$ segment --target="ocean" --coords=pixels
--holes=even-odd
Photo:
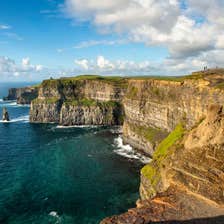
[[[105,217],[124,212],[129,208],[135,206],[135,202],[139,196],[138,192],[139,184],[139,173],[141,168],[148,159],[137,153],[128,145],[123,145],[118,127],[72,127],[66,128],[51,124],[33,124],[29,123],[29,105],[23,106],[17,105],[15,101],[2,102],[2,97],[7,95],[7,88],[12,87],[25,86],[25,84],[0,84],[0,223],[25,224],[54,224],[95,224]],[[7,107],[11,121],[6,123],[1,120],[3,107]]]

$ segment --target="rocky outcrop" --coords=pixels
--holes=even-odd
[[[177,124],[182,120],[185,120],[188,129],[194,126],[197,121],[204,117],[207,113],[209,103],[222,104],[224,103],[223,90],[218,88],[211,87],[209,81],[202,79],[169,80],[157,80],[153,79],[139,80],[134,80],[130,79],[128,86],[127,93],[124,98],[123,103],[124,107],[126,124],[123,129],[123,134],[125,139],[128,138],[133,145],[145,144],[141,137],[139,138],[136,137],[137,133],[130,133],[131,127],[128,127],[129,124],[136,126],[148,128],[149,127],[168,131],[169,132],[174,129]],[[148,144],[144,150],[152,148]],[[139,147],[141,150],[142,146]]]
[[[31,87],[17,88],[13,88],[9,89],[8,96],[3,98],[3,100],[7,101],[8,100],[16,100],[17,102],[17,104],[30,104],[32,100],[34,100],[38,95],[38,88],[37,86],[35,87]]]
[[[174,186],[170,186],[167,191],[159,194],[152,199],[143,201],[141,200],[137,201],[136,208],[129,209],[127,213],[106,218],[99,224],[163,224],[223,224],[224,216],[224,209],[210,201],[203,198],[198,197],[185,189],[181,189]]]
[[[5,121],[10,121],[9,115],[7,109],[5,108],[3,108],[2,116],[2,120]]]
[[[8,91],[8,96],[3,98],[3,100],[7,101],[8,100],[16,100],[17,98],[17,92],[16,94],[17,89],[15,88],[10,88]]]
[[[39,88],[38,100],[33,102],[31,107],[30,118],[31,122],[51,122],[60,123],[64,125],[83,124],[121,124],[113,121],[117,119],[119,111],[123,111],[124,116],[123,135],[124,142],[130,144],[137,149],[142,151],[147,154],[152,155],[159,142],[182,120],[184,120],[188,129],[192,127],[197,121],[206,115],[208,106],[208,102],[211,103],[224,104],[222,85],[222,73],[215,69],[215,73],[201,73],[182,78],[128,78],[89,76],[83,76],[71,78],[52,79],[43,81]],[[96,106],[97,102],[118,102],[123,110],[102,108],[106,105]],[[88,102],[86,106],[84,101],[96,101],[90,106]],[[107,120],[111,113],[116,114],[111,120]],[[99,116],[103,117],[99,122]],[[51,103],[57,101],[57,104]]]
[[[217,105],[213,105],[209,107],[207,116],[204,120],[199,122],[192,130],[188,131],[180,123],[175,129],[157,148],[153,156],[152,162],[144,167],[141,172],[141,182],[140,191],[141,199],[137,204],[137,208],[131,209],[127,213],[104,220],[101,224],[117,223],[121,224],[148,223],[159,221],[164,221],[181,220],[212,217],[224,215],[224,168],[223,164],[224,156],[224,111],[223,106]],[[204,223],[209,223],[206,219]]]
[[[81,76],[83,77],[68,78],[53,80],[45,80],[41,85],[39,91],[38,98],[32,102],[30,113],[30,121],[33,122],[45,123],[52,122],[67,126],[74,125],[119,125],[123,123],[123,109],[121,102],[125,93],[127,83],[126,79],[118,78],[107,78],[92,76]]]
[[[126,79],[118,78],[114,79],[95,76],[87,76],[55,80],[47,80],[42,83],[39,90],[38,98],[31,103],[30,120],[34,122],[53,122],[65,125],[106,125],[123,124],[123,136],[124,142],[129,144],[153,157],[152,162],[144,167],[141,172],[140,194],[141,198],[137,204],[137,208],[130,209],[127,213],[102,220],[102,224],[117,223],[122,224],[147,223],[165,221],[181,220],[219,216],[224,214],[223,208],[224,204],[224,168],[222,162],[224,158],[223,150],[224,146],[223,138],[224,132],[224,111],[222,105],[224,105],[224,70],[211,70],[213,71],[195,73],[190,76],[179,78],[130,78]]]
[[[159,143],[168,135],[168,131],[157,128],[148,126],[142,126],[138,124],[134,124],[130,123],[125,119],[125,121],[123,125],[123,140],[125,144],[129,144],[136,149],[148,155],[153,155],[154,152]]]
[[[34,99],[36,100],[32,101],[30,111],[30,122],[36,123],[59,123],[60,117],[60,112],[61,106],[62,104],[60,100],[56,98],[48,98],[47,100],[45,99]]]
[[[69,102],[66,102],[62,105],[60,113],[60,124],[65,126],[80,125],[120,125],[122,124],[121,109],[120,104],[112,101],[101,103],[103,102],[90,101],[89,105],[85,104],[87,103],[73,104]]]

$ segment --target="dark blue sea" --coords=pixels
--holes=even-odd
[[[139,179],[139,172],[143,164],[139,159],[144,160],[141,156],[133,151],[131,147],[122,143],[119,132],[117,127],[112,128],[108,127],[101,128],[97,127],[82,127],[64,128],[56,125],[44,124],[29,124],[29,105],[23,106],[18,105],[13,101],[4,102],[0,99],[0,223],[21,224],[29,224],[95,224],[105,217],[124,212],[129,208],[135,206],[135,202],[138,197]],[[28,84],[15,83],[13,84],[0,84],[0,98],[6,95],[9,87],[24,86]],[[6,123],[1,120],[2,114],[2,107],[7,107],[11,121]]]

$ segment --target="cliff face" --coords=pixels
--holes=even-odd
[[[137,201],[136,207],[123,214],[104,219],[100,224],[135,224],[139,223],[144,224],[155,222],[176,223],[181,223],[181,219],[186,221],[182,223],[223,223],[224,217],[224,168],[223,164],[224,154],[224,115],[223,102],[224,70],[217,70],[199,73],[196,73],[191,76],[178,80],[139,80],[129,82],[127,93],[124,99],[125,118],[124,131],[124,135],[136,142],[145,143],[141,140],[142,136],[146,136],[145,131],[141,132],[138,130],[146,130],[150,127],[158,128],[167,130],[171,133],[159,143],[155,148],[152,161],[141,170],[140,194],[141,199]],[[153,133],[149,128],[148,133]]]
[[[62,106],[60,112],[60,124],[65,126],[72,125],[120,125],[122,124],[121,109],[119,104],[114,102],[110,101],[106,103],[99,103],[95,101],[90,101],[92,102],[88,105],[84,104],[73,104],[69,102],[65,102]]]
[[[126,80],[121,78],[106,79],[99,77],[86,76],[82,77],[54,80],[45,80],[40,87],[38,98],[32,102],[30,113],[30,122],[39,122],[43,123],[52,122],[67,126],[72,125],[120,125],[123,121],[123,110],[121,102],[126,90]]]
[[[20,104],[30,104],[32,100],[34,100],[38,95],[38,87],[25,87],[23,88],[13,88],[9,89],[8,96],[3,98],[5,99],[3,100],[17,100],[17,103]]]
[[[133,80],[131,79],[128,84],[127,93],[124,98],[123,102],[125,114],[125,124],[123,130],[124,139],[128,139],[131,143],[139,149],[144,151],[152,155],[153,152],[158,144],[150,142],[137,132],[132,127],[144,129],[150,127],[154,129],[170,132],[181,120],[185,121],[187,128],[191,128],[198,120],[204,117],[207,113],[209,103],[223,104],[224,102],[223,91],[217,88],[212,88],[210,82],[204,79],[166,80],[157,80],[153,79],[139,80]],[[161,141],[161,138],[157,138],[157,143]],[[147,133],[150,134],[150,129]],[[160,135],[165,136],[162,133]]]
[[[191,223],[216,223],[217,219],[208,219],[208,217],[224,216],[224,167],[223,163],[224,155],[224,111],[223,106],[213,105],[208,108],[208,113],[205,119],[198,124],[191,130],[187,132],[182,124],[178,124],[166,139],[161,142],[154,153],[152,162],[144,167],[141,172],[141,182],[140,189],[141,199],[137,203],[137,208],[131,209],[126,213],[103,220],[101,224],[109,224],[113,223],[126,224],[159,222],[163,221],[186,220],[202,218],[206,218]],[[222,218],[218,223],[224,222]]]
[[[14,88],[10,88],[8,91],[8,96],[3,98],[3,100],[16,100],[17,99],[16,90],[18,89]]]
[[[32,101],[30,109],[30,122],[36,123],[34,122],[43,123],[59,123],[60,117],[60,111],[61,105],[62,105],[60,100],[54,99],[55,98],[51,99],[50,98],[46,100],[44,99],[36,99],[33,101]]]
[[[153,157],[152,162],[144,167],[141,172],[140,194],[142,199],[137,202],[137,208],[130,209],[127,213],[102,220],[102,224],[131,224],[139,223],[144,224],[152,222],[190,219],[224,215],[224,168],[223,164],[224,154],[223,150],[224,146],[224,106],[224,70],[215,70],[213,71],[196,73],[190,76],[181,78],[139,78],[117,79],[87,76],[67,79],[47,80],[42,83],[39,89],[38,98],[31,102],[30,121],[35,122],[53,122],[65,125],[110,125],[123,124],[123,138],[125,142]]]
[[[147,154],[152,155],[158,145],[179,122],[184,120],[188,129],[192,127],[197,121],[205,116],[207,112],[208,103],[224,104],[223,89],[218,88],[222,79],[222,75],[212,74],[204,74],[204,77],[198,74],[182,78],[164,79],[148,78],[128,79],[92,76],[85,76],[73,78],[66,78],[55,80],[45,80],[40,86],[37,100],[34,100],[31,107],[30,118],[31,122],[53,122],[65,125],[81,125],[90,124],[103,125],[122,124],[121,119],[124,113],[123,137],[124,142],[130,144],[135,148]],[[111,106],[111,103],[119,103],[120,105]],[[98,102],[104,102],[109,104],[98,104]]]

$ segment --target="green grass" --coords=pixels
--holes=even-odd
[[[162,80],[167,81],[182,82],[189,79],[196,80],[200,79],[204,79],[206,76],[214,74],[224,74],[224,69],[209,69],[211,70],[194,72],[192,74],[183,76],[127,76],[123,77],[117,76],[107,76],[93,75],[89,74],[76,76],[72,77],[67,77],[58,79],[54,79],[44,80],[42,84],[44,85],[48,85],[55,86],[59,84],[66,84],[64,85],[71,83],[75,81],[94,80],[102,81],[111,84],[127,87],[128,80]],[[220,84],[221,88],[222,88],[224,84]]]
[[[59,87],[61,83],[60,83],[59,79],[50,79],[48,80],[44,80],[41,85],[45,88],[55,88]]]
[[[57,103],[60,99],[56,97],[53,97],[49,98],[41,99],[37,98],[33,100],[33,103],[39,104],[43,103],[52,104]]]
[[[138,92],[138,88],[134,86],[132,86],[129,90],[127,94],[127,97],[132,98],[130,99],[137,97]]]
[[[89,107],[91,106],[95,106],[97,105],[97,101],[89,99],[83,98],[85,99],[75,100],[77,99],[72,100],[68,100],[64,102],[66,104],[64,105],[79,106],[85,106]]]
[[[216,86],[215,87],[222,90],[224,89],[224,82],[223,82],[216,84]]]
[[[172,151],[170,151],[170,148],[182,138],[185,132],[185,131],[184,127],[182,123],[179,123],[171,133],[160,143],[155,152],[153,156],[153,160],[147,165],[142,168],[141,173],[145,177],[151,182],[152,187],[155,187],[158,182],[159,182],[160,178],[160,174],[159,169],[161,168],[162,162],[167,156],[168,155],[172,153]]]
[[[145,165],[141,170],[141,174],[145,175],[143,176],[145,177],[149,180],[150,180],[153,185],[157,183],[152,183],[154,178],[157,174],[157,169],[153,166],[150,164],[152,163]]]
[[[109,108],[118,106],[119,103],[114,101],[112,101],[102,102],[91,99],[84,98],[82,99],[78,99],[80,100],[75,99],[71,100],[68,100],[64,102],[66,105],[79,106],[84,106],[88,107],[93,106],[98,106],[104,108]]]
[[[159,158],[159,160],[165,157],[166,157],[169,152],[169,148],[171,147],[179,140],[183,137],[185,130],[182,123],[179,123],[171,133],[160,143],[155,152],[153,156],[153,159],[158,160]]]
[[[81,81],[90,80],[101,81],[106,83],[113,84],[123,85],[127,83],[127,78],[116,76],[106,76],[90,75],[81,75],[79,76],[64,78],[59,79],[63,82],[68,81],[74,82],[72,81]]]
[[[41,83],[37,84],[30,86],[34,88],[39,88],[41,85]]]
[[[167,132],[160,130],[162,129],[149,127],[135,125],[133,124],[129,124],[130,127],[132,131],[133,131],[138,135],[143,137],[148,141],[152,143],[160,142],[163,139],[167,136]]]

